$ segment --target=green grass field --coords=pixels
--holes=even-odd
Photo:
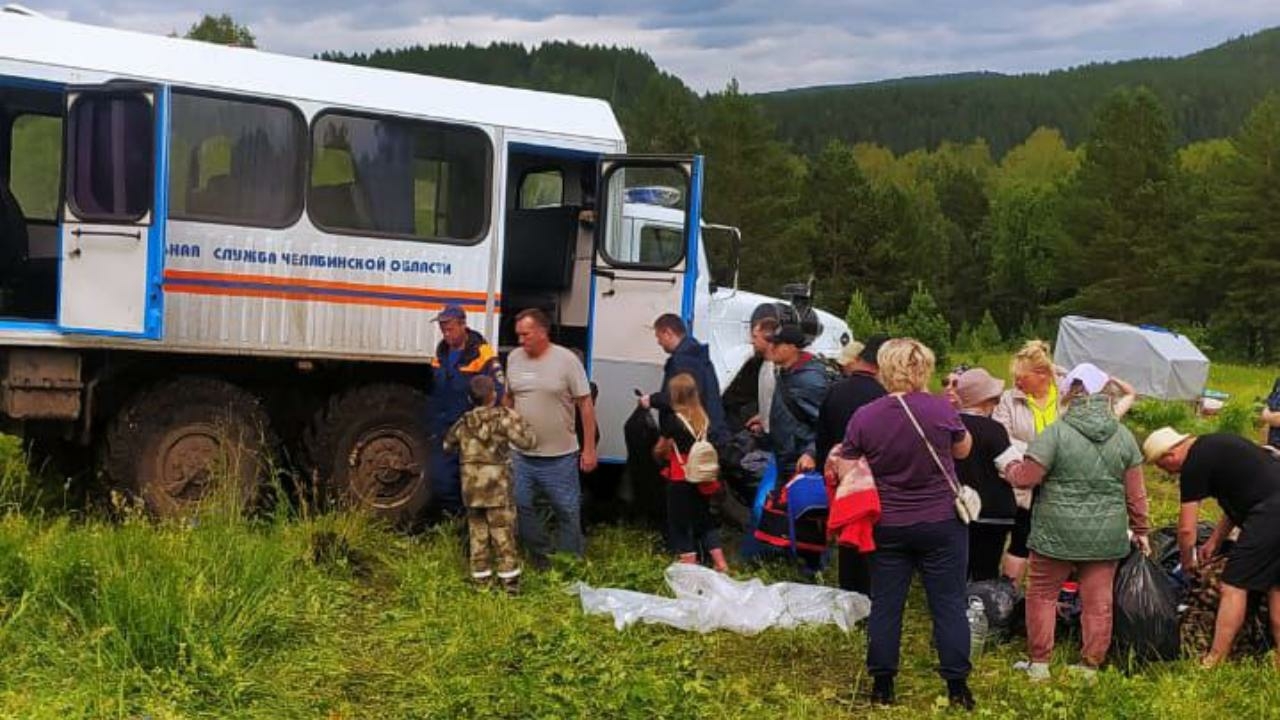
[[[930,626],[921,594],[913,594],[906,622],[899,708],[872,711],[865,700],[864,633],[823,628],[771,632],[750,638],[722,632],[703,636],[651,625],[617,632],[607,617],[586,617],[567,588],[572,581],[660,593],[666,560],[654,534],[632,528],[593,528],[587,561],[527,575],[524,595],[514,599],[476,592],[468,586],[459,528],[447,525],[413,538],[397,535],[354,515],[244,519],[215,509],[182,524],[155,524],[131,515],[115,523],[77,513],[36,511],[15,442],[3,442],[0,450],[0,708],[0,718],[712,718],[741,717],[836,718],[863,716],[906,718],[947,713],[929,639]],[[1125,718],[1274,717],[1280,704],[1280,685],[1267,657],[1205,673],[1187,661],[1138,670],[1110,668],[1093,687],[1062,677],[1045,686],[1030,686],[1009,668],[1024,650],[1020,640],[986,651],[972,677],[980,717]],[[1239,399],[1267,391],[1274,371],[1223,368],[1213,382]],[[1176,487],[1153,475],[1150,483],[1157,519],[1169,521],[1176,507]],[[785,564],[751,572],[769,580],[794,578]],[[1077,645],[1070,638],[1059,645],[1059,663],[1073,662]]]

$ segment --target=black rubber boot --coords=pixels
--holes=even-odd
[[[886,706],[893,705],[895,701],[894,692],[894,678],[891,676],[878,676],[873,679],[873,687],[871,693],[871,702],[876,705]]]
[[[976,704],[973,696],[967,684],[967,680],[961,679],[959,680],[947,680],[947,687],[950,704],[952,707],[961,708],[967,711],[971,711],[975,709]]]

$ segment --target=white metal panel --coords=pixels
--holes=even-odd
[[[438,339],[433,319],[443,305],[454,301],[467,307],[473,326],[484,328],[490,278],[490,240],[471,246],[329,235],[317,231],[305,219],[287,230],[250,230],[234,226],[174,221],[169,224],[169,242],[165,268],[165,342],[190,347],[235,347],[246,353],[289,350],[303,356],[319,352],[421,359],[433,352]],[[361,267],[323,267],[299,262],[299,258],[312,256],[360,261]],[[407,271],[406,267],[434,267],[434,273]]]
[[[562,136],[581,136],[621,142],[622,132],[608,104],[601,100],[508,88],[280,55],[254,50],[87,25],[49,18],[0,13],[0,58],[59,69],[47,74],[47,79],[68,82],[98,81],[103,76],[163,81],[179,85],[295,99],[464,122],[518,128]]]
[[[600,443],[597,452],[601,459],[613,461],[626,460],[627,450],[623,429],[627,420],[638,405],[631,389],[637,388],[652,392],[660,388],[662,380],[662,365],[644,361],[633,362],[625,360],[607,359],[593,359],[593,379],[601,392],[596,406],[597,422],[601,429]]]
[[[145,316],[148,287],[147,242],[146,228],[134,225],[118,225],[86,224],[69,221],[63,224],[59,303],[59,324],[69,331],[83,330],[135,334],[145,332]]]
[[[445,302],[459,302],[468,310],[469,324],[478,329],[490,328],[496,288],[492,267],[493,246],[501,229],[505,160],[494,129],[481,127],[495,144],[488,229],[484,239],[472,245],[334,234],[319,231],[304,213],[293,227],[277,230],[175,220],[168,224],[168,251],[165,263],[165,347],[200,348],[216,353],[231,347],[244,354],[286,354],[305,357],[337,356],[421,361],[431,356],[440,337],[433,319]],[[300,255],[358,260],[362,266],[326,267],[296,262]],[[309,119],[323,109],[322,103],[299,102],[300,111]],[[435,265],[438,272],[409,272],[412,263]]]

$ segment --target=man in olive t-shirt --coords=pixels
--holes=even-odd
[[[558,537],[555,550],[582,556],[580,471],[590,473],[596,466],[596,439],[593,433],[586,433],[580,450],[575,430],[575,405],[585,427],[594,427],[596,422],[588,378],[582,364],[570,350],[550,342],[549,321],[540,310],[525,310],[517,316],[516,331],[521,347],[510,354],[507,368],[508,396],[517,412],[532,426],[537,441],[531,449],[514,453],[515,496],[521,541],[533,557],[535,564],[540,563],[550,550],[544,527],[534,508],[535,494],[545,494],[557,519]]]
[[[1222,575],[1221,596],[1212,646],[1201,665],[1212,667],[1226,659],[1244,622],[1249,591],[1267,592],[1272,619],[1280,616],[1280,462],[1260,446],[1233,434],[1184,435],[1166,427],[1152,432],[1142,447],[1147,460],[1168,472],[1180,474],[1181,507],[1178,532],[1183,568],[1194,572],[1200,563],[1210,560],[1233,528],[1240,527],[1238,539],[1227,555],[1227,563]],[[1223,508],[1223,517],[1206,543],[1197,551],[1195,546],[1200,503],[1211,496]],[[1280,624],[1273,622],[1272,630],[1280,646]]]

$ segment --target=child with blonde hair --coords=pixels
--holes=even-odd
[[[654,449],[655,458],[667,464],[661,473],[668,479],[667,494],[668,545],[682,563],[696,563],[699,547],[708,552],[717,571],[728,571],[727,561],[710,514],[709,497],[719,490],[719,480],[693,483],[687,470],[694,444],[705,439],[710,427],[710,419],[702,403],[695,380],[691,375],[682,373],[669,380],[668,391],[672,413],[664,413],[660,425],[660,438]]]

